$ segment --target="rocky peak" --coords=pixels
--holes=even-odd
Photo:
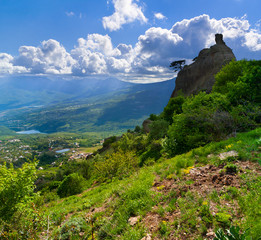
[[[225,42],[223,40],[223,35],[221,34],[215,34],[215,40],[216,44],[224,44],[225,46]]]
[[[215,37],[216,44],[210,47],[211,48],[206,48],[200,51],[198,56],[195,61],[191,64],[183,68],[178,74],[176,81],[176,86],[171,96],[174,97],[178,95],[178,92],[182,91],[185,96],[188,96],[192,94],[196,94],[200,91],[204,90],[207,92],[211,92],[212,88],[214,84],[215,80],[214,76],[221,70],[222,66],[226,64],[236,57],[235,56],[232,51],[225,43],[223,40],[223,34],[216,34]]]

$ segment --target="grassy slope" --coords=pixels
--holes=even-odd
[[[53,239],[65,239],[71,235],[73,239],[91,239],[91,232],[95,239],[140,239],[150,233],[153,239],[211,239],[214,231],[220,227],[226,228],[231,224],[240,226],[243,231],[249,228],[254,240],[261,236],[261,218],[260,214],[261,208],[261,159],[261,128],[248,133],[238,134],[238,136],[218,143],[212,143],[208,145],[170,159],[161,159],[157,164],[143,168],[128,178],[92,187],[81,194],[51,202],[42,209],[49,217],[50,227],[48,235]],[[239,155],[222,161],[218,157],[219,153],[235,150]],[[130,217],[140,216],[137,223],[132,227],[128,222]],[[228,174],[229,169],[235,169],[235,165],[237,170],[235,175]],[[43,236],[47,235],[46,231]]]

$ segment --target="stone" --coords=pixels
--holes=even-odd
[[[232,151],[221,153],[218,155],[220,160],[224,160],[228,158],[229,157],[237,157],[238,155],[238,153],[236,151],[232,150]]]
[[[178,74],[175,85],[176,85],[171,97],[177,97],[180,91],[185,95],[183,96],[188,96],[193,94],[197,94],[198,92],[203,90],[207,92],[207,93],[211,92],[213,86],[215,81],[214,75],[219,72],[223,66],[230,62],[232,60],[236,58],[232,51],[225,43],[223,40],[223,34],[216,34],[215,37],[216,44],[210,47],[211,48],[206,48],[200,51],[198,56],[195,61],[191,64],[183,68]]]
[[[147,119],[143,121],[142,125],[145,132],[147,133],[151,132],[150,131],[149,125],[153,122],[149,119]]]
[[[137,217],[130,217],[128,221],[128,223],[132,226],[136,225],[140,218],[140,216],[135,216]]]
[[[206,235],[209,239],[209,237],[213,238],[212,237],[214,238],[216,236],[214,232],[212,231],[208,232]]]
[[[141,239],[142,240],[151,240],[151,236],[152,235],[148,234],[146,236]]]

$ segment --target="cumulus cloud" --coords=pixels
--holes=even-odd
[[[178,44],[184,40],[177,34],[173,33],[167,29],[157,28],[151,28],[145,32],[145,35],[141,35],[138,40],[138,42],[135,47],[136,55],[132,64],[133,71],[137,71],[142,74],[143,73],[147,74],[150,73],[155,74],[156,71],[161,72],[164,67],[166,72],[169,64],[174,55],[175,51]]]
[[[261,46],[261,34],[259,30],[250,26],[249,22],[244,15],[242,18],[230,18],[214,19],[205,14],[189,19],[185,19],[174,24],[171,29],[166,29],[158,27],[149,28],[144,34],[138,37],[137,42],[134,46],[122,43],[115,47],[109,35],[94,34],[90,34],[85,38],[79,38],[76,46],[69,52],[58,42],[52,39],[42,42],[40,46],[36,47],[30,46],[24,46],[20,47],[18,56],[14,57],[5,53],[0,53],[0,73],[5,74],[19,73],[44,74],[65,74],[75,76],[117,76],[122,79],[131,80],[154,81],[170,79],[174,74],[169,67],[170,62],[181,59],[185,59],[189,62],[198,54],[201,49],[214,45],[215,33],[223,33],[225,41],[233,50],[238,59],[237,53],[243,53],[242,58],[247,52],[251,56],[260,56]]]
[[[245,34],[245,40],[244,45],[250,49],[252,51],[260,51],[261,49],[261,34],[254,30],[253,30],[249,31],[249,32]]]
[[[133,2],[136,0],[112,0],[115,10],[115,12],[110,16],[103,17],[103,26],[105,29],[109,29],[111,31],[115,31],[120,29],[123,24],[125,24],[133,22],[137,20],[141,22],[141,23],[145,23],[148,21],[146,17],[144,15],[141,7],[137,5],[137,3]]]
[[[13,63],[14,57],[10,55],[5,53],[0,53],[0,74],[11,74],[22,73],[26,73],[27,71],[27,69],[25,67],[21,66],[14,66]]]
[[[22,66],[29,70],[31,73],[56,74],[66,74],[71,73],[71,68],[74,63],[75,65],[75,61],[70,54],[66,52],[65,48],[56,40],[50,39],[50,40],[42,42],[40,47],[27,46],[23,46],[19,48],[19,56],[15,58],[13,62],[15,66]]]
[[[155,18],[161,20],[166,19],[166,15],[165,17],[162,13],[155,13],[154,16]]]
[[[133,50],[131,45],[119,44],[115,49],[112,44],[111,39],[108,35],[93,34],[89,34],[86,39],[82,38],[78,39],[78,45],[71,51],[71,55],[77,62],[72,69],[73,73],[77,75],[103,74],[107,74],[119,72],[128,72],[132,58],[133,54],[132,53]]]
[[[187,48],[188,51],[184,51],[184,54],[188,56],[193,54],[197,54],[200,49],[207,47],[214,44],[214,35],[217,33],[222,33],[225,40],[232,40],[235,42],[240,42],[243,47],[246,35],[249,32],[250,26],[249,22],[244,17],[239,19],[237,18],[223,18],[219,20],[213,18],[211,19],[208,15],[204,14],[190,19],[185,19],[181,21],[174,24],[171,30],[172,32],[177,34],[182,37],[184,41],[182,45]]]

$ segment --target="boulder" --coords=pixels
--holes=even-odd
[[[149,119],[147,119],[143,121],[142,125],[145,132],[147,133],[151,132],[150,131],[149,125],[153,122]]]
[[[211,92],[212,88],[214,84],[215,80],[214,76],[221,70],[221,68],[235,58],[235,56],[232,51],[225,43],[223,40],[223,34],[216,34],[215,37],[216,44],[208,48],[204,49],[200,51],[198,56],[193,63],[189,65],[184,67],[178,74],[175,85],[176,85],[171,97],[176,97],[180,91],[186,96],[188,96],[192,94],[196,94],[200,91],[204,90],[208,93]]]

